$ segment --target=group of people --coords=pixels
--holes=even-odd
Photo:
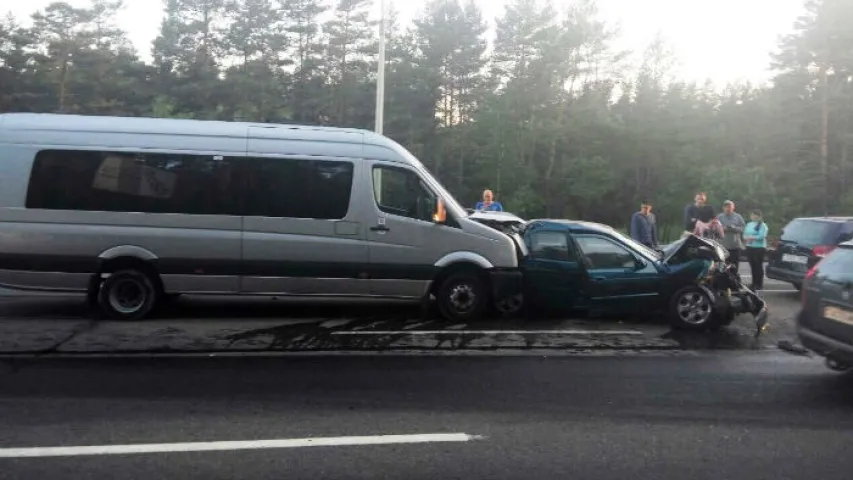
[[[750,266],[752,278],[751,288],[755,290],[763,289],[764,273],[763,265],[767,244],[768,225],[763,221],[762,212],[756,208],[750,212],[750,221],[746,222],[742,216],[735,211],[736,207],[733,201],[727,200],[722,203],[722,213],[717,214],[712,206],[707,204],[707,196],[705,192],[698,192],[694,198],[694,202],[685,207],[683,221],[686,235],[692,234],[719,242],[729,251],[730,255],[727,261],[738,271],[741,255],[745,255]],[[630,228],[631,238],[651,248],[658,248],[659,244],[656,218],[652,212],[652,205],[650,201],[643,201],[639,211],[632,216]]]

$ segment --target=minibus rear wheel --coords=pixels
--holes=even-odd
[[[101,311],[107,318],[119,320],[137,320],[146,317],[154,308],[161,297],[157,282],[149,273],[134,269],[124,269],[110,274],[101,285],[98,296],[98,304]]]
[[[480,319],[486,311],[490,304],[490,298],[488,286],[482,275],[470,270],[464,270],[449,275],[440,285],[436,294],[436,298],[440,312],[445,319],[453,321],[467,321]]]

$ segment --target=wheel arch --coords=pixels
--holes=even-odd
[[[439,268],[442,269],[461,263],[467,263],[475,265],[485,270],[494,268],[494,265],[487,259],[483,256],[474,252],[466,251],[457,251],[445,255],[437,261],[434,265]]]
[[[131,269],[139,270],[149,275],[157,288],[163,291],[163,284],[156,265],[158,258],[154,253],[149,250],[142,247],[131,245],[122,245],[107,249],[98,256],[97,261],[97,270],[90,284],[90,290],[98,287],[104,276],[120,270]]]
[[[488,288],[491,288],[490,278],[482,264],[467,260],[461,260],[446,265],[440,268],[430,284],[429,290],[429,294],[435,294],[447,278],[457,273],[464,272],[471,272],[476,274],[481,277],[486,284]]]

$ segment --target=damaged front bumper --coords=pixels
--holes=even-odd
[[[758,294],[744,286],[742,286],[736,290],[728,289],[724,291],[713,291],[708,287],[702,287],[708,290],[709,296],[715,299],[714,307],[715,311],[721,318],[733,320],[737,315],[746,314],[752,314],[756,326],[755,335],[757,337],[768,328],[769,314],[769,310],[766,301],[761,298]]]

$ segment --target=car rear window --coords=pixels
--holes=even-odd
[[[837,244],[841,223],[835,222],[806,219],[797,219],[786,225],[782,232],[780,239],[786,242],[793,242],[805,246],[812,246],[832,244]]]
[[[836,249],[824,259],[819,268],[819,272],[820,276],[835,280],[849,280],[853,275],[853,248],[847,247],[841,247]]]

